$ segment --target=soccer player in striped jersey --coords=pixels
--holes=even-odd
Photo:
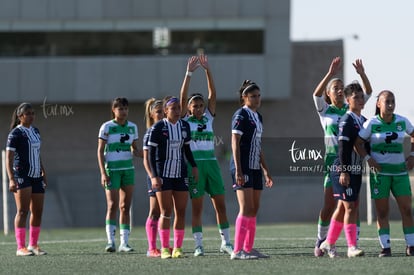
[[[186,159],[192,167],[192,174],[198,181],[198,175],[197,166],[190,148],[191,136],[190,125],[185,121],[180,119],[181,110],[179,98],[169,96],[164,99],[163,103],[165,118],[153,125],[151,128],[148,141],[149,151],[150,176],[153,188],[155,189],[161,212],[159,223],[159,230],[161,245],[161,259],[174,258],[180,258],[184,257],[182,247],[185,230],[185,214],[188,197],[188,181]],[[173,208],[174,210],[174,243],[172,255],[170,251],[170,225]]]
[[[191,175],[191,171],[189,171],[189,188],[192,205],[192,231],[195,242],[195,247],[194,256],[203,256],[204,252],[202,240],[203,236],[202,229],[202,216],[204,196],[205,193],[209,194],[216,213],[216,218],[221,240],[220,252],[225,252],[231,255],[233,247],[230,241],[229,224],[226,212],[224,185],[219,165],[215,155],[214,146],[214,142],[213,121],[215,116],[216,104],[216,90],[206,54],[189,58],[187,66],[187,71],[182,85],[180,98],[182,107],[181,111],[181,115],[190,125],[192,138],[190,146],[197,164],[199,176],[196,183]],[[192,73],[196,70],[199,65],[204,69],[208,85],[208,99],[206,107],[203,95],[198,93],[193,94],[188,97],[188,90]]]
[[[366,120],[361,113],[365,103],[363,90],[359,83],[353,83],[346,86],[343,90],[349,109],[342,117],[338,126],[338,155],[333,164],[330,170],[334,197],[337,201],[337,205],[332,217],[326,240],[319,246],[332,258],[337,257],[335,244],[344,227],[344,230],[348,246],[348,257],[354,257],[361,256],[365,253],[357,247],[357,213],[360,188],[362,183],[362,160],[354,149],[354,144],[358,136],[359,131],[362,127],[363,122]]]
[[[324,133],[325,149],[325,160],[324,193],[324,200],[322,209],[320,210],[318,222],[317,238],[314,251],[314,255],[317,257],[323,256],[323,252],[320,248],[320,244],[325,240],[328,231],[331,218],[336,205],[333,195],[332,183],[330,177],[327,167],[331,166],[334,160],[337,156],[338,146],[337,135],[338,137],[338,123],[340,119],[348,110],[348,106],[345,102],[343,92],[344,85],[342,80],[334,77],[339,71],[341,67],[341,61],[340,57],[335,57],[332,61],[327,73],[315,89],[313,95],[315,106],[319,116]],[[372,89],[361,60],[357,59],[353,64],[354,68],[361,78],[365,94],[365,101],[367,101],[372,93]]]
[[[44,255],[47,253],[38,247],[38,241],[41,228],[41,222],[43,210],[45,189],[47,185],[45,170],[40,157],[41,140],[39,130],[32,125],[34,120],[35,114],[31,104],[27,103],[21,103],[15,110],[12,117],[11,130],[8,136],[6,148],[6,168],[9,181],[9,191],[14,193],[16,208],[16,215],[14,220],[15,232],[17,247],[16,256]],[[29,245],[30,246],[26,247],[26,221],[30,210]]]
[[[231,142],[232,152],[231,169],[233,180],[233,188],[236,192],[239,206],[239,212],[235,224],[235,229],[234,248],[230,258],[244,260],[268,257],[253,248],[256,229],[256,217],[259,209],[261,193],[263,189],[263,175],[266,187],[272,187],[273,183],[269,170],[265,162],[264,155],[261,146],[261,139],[263,131],[262,116],[257,112],[261,102],[259,85],[249,80],[245,80],[239,90],[240,100],[242,107],[235,112],[232,119],[232,135]]]
[[[154,98],[149,98],[145,103],[145,118],[147,130],[143,138],[143,164],[148,175],[147,178],[147,185],[149,200],[149,213],[145,225],[148,244],[147,257],[160,257],[161,253],[159,249],[157,249],[156,244],[158,233],[158,223],[160,215],[160,210],[158,202],[155,191],[152,186],[150,175],[151,173],[148,155],[149,146],[148,143],[150,129],[152,125],[164,118],[164,114],[162,100],[157,100]]]
[[[130,209],[133,195],[135,175],[133,161],[133,156],[139,156],[138,143],[138,130],[137,125],[128,120],[128,100],[125,98],[115,98],[112,103],[112,119],[102,124],[99,131],[98,147],[97,154],[98,162],[101,175],[101,183],[105,191],[107,204],[106,221],[106,231],[108,243],[105,249],[108,252],[115,252],[115,238],[117,209],[119,208],[120,245],[118,249],[119,252],[130,252],[134,250],[128,244],[130,229]]]
[[[376,106],[376,115],[364,123],[363,128],[359,133],[359,137],[356,148],[361,156],[366,159],[371,167],[370,180],[371,197],[375,202],[377,217],[377,225],[380,245],[382,249],[378,257],[384,257],[391,256],[390,230],[389,221],[389,197],[391,192],[395,198],[399,208],[402,218],[402,225],[406,243],[406,256],[414,256],[414,223],[412,213],[412,195],[409,178],[408,171],[414,167],[414,127],[407,118],[394,113],[395,107],[395,98],[393,93],[387,89],[378,94]],[[407,133],[411,138],[411,151],[406,159],[404,152],[404,140]],[[371,153],[370,156],[362,145],[364,141],[370,141]]]

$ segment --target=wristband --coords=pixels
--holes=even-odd
[[[368,161],[371,157],[368,153],[363,159],[364,161]]]
[[[186,72],[186,76],[191,77],[192,76],[192,72],[188,71]]]

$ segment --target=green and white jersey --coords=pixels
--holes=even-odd
[[[389,175],[403,175],[407,174],[404,152],[403,150],[404,138],[406,134],[411,135],[414,130],[413,125],[404,117],[394,114],[392,123],[385,123],[379,115],[373,117],[365,122],[358,135],[365,140],[370,142],[371,150],[371,156],[381,167],[381,172],[378,174]]]
[[[322,97],[313,96],[314,101],[320,120],[322,127],[324,131],[325,149],[325,161],[328,165],[332,164],[337,155],[338,151],[338,125],[341,118],[348,110],[348,105],[345,104],[342,108],[338,108],[332,105],[327,104],[324,98]]]
[[[125,125],[119,125],[113,120],[104,123],[101,127],[99,131],[99,138],[105,140],[106,144],[104,153],[105,157],[105,163],[106,169],[114,171],[115,170],[121,170],[132,169],[134,168],[133,161],[133,156],[131,152],[131,146],[134,141],[138,139],[138,129],[135,123],[127,121]]]
[[[216,160],[214,148],[214,141],[213,122],[214,118],[207,107],[205,112],[201,119],[199,120],[193,116],[186,115],[183,119],[189,123],[191,131],[191,140],[190,147],[193,154],[195,160]]]

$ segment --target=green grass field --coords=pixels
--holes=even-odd
[[[134,227],[131,234],[130,245],[135,249],[134,253],[125,254],[121,253],[104,253],[104,247],[106,243],[104,229],[75,229],[43,230],[40,237],[40,246],[49,253],[45,256],[17,257],[15,253],[16,248],[13,233],[6,236],[0,236],[0,274],[7,274],[258,274],[339,274],[344,271],[353,274],[414,274],[414,258],[405,256],[405,244],[400,223],[394,222],[391,227],[393,257],[387,258],[378,258],[379,246],[377,239],[375,226],[362,225],[359,245],[367,252],[364,257],[350,259],[346,258],[346,248],[343,234],[336,245],[341,258],[331,259],[326,256],[322,258],[314,258],[313,249],[316,228],[316,224],[284,224],[258,225],[255,247],[262,252],[271,255],[269,259],[241,261],[230,260],[228,255],[219,254],[218,249],[220,243],[217,232],[216,227],[204,227],[204,244],[206,255],[202,257],[192,257],[193,244],[190,227],[186,229],[186,237],[183,248],[187,257],[183,259],[169,259],[165,260],[149,258],[145,256],[147,244],[143,227]]]

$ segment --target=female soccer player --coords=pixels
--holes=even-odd
[[[376,115],[364,123],[363,128],[360,132],[356,147],[360,155],[367,160],[370,166],[374,169],[370,175],[371,198],[375,200],[375,204],[377,216],[377,224],[379,239],[382,250],[378,257],[384,257],[391,256],[390,230],[389,221],[389,201],[390,191],[396,199],[402,218],[402,225],[406,243],[406,256],[414,256],[414,223],[412,213],[412,195],[408,173],[414,166],[414,126],[404,117],[394,113],[395,107],[395,99],[394,95],[391,91],[385,90],[378,95],[376,106]],[[404,136],[407,134],[411,136],[411,151],[407,159],[403,150],[404,140]],[[370,141],[371,154],[370,156],[362,145],[366,141]]]
[[[202,55],[189,58],[187,66],[187,71],[182,85],[180,98],[182,107],[181,112],[181,116],[190,124],[192,140],[190,145],[198,168],[199,175],[197,183],[189,173],[189,188],[192,205],[192,231],[195,242],[195,247],[194,256],[203,256],[204,252],[202,240],[203,236],[202,229],[202,217],[204,194],[208,192],[216,212],[216,218],[222,243],[221,242],[220,252],[225,252],[231,255],[233,248],[230,242],[229,231],[229,223],[227,218],[225,202],[225,191],[221,173],[214,151],[214,142],[213,121],[215,116],[216,104],[216,91],[206,55]],[[206,108],[203,95],[198,93],[188,96],[188,90],[192,73],[200,64],[205,71],[208,85],[208,99]]]
[[[341,61],[340,57],[335,57],[332,61],[327,73],[315,89],[313,96],[316,109],[318,113],[325,137],[325,167],[326,171],[324,181],[324,203],[322,209],[320,210],[318,223],[317,238],[314,251],[314,255],[317,257],[323,256],[323,250],[320,249],[320,245],[326,238],[332,214],[336,207],[336,203],[333,197],[333,193],[332,184],[328,170],[328,167],[332,165],[334,160],[337,156],[338,144],[337,138],[338,134],[338,122],[348,109],[348,105],[344,101],[343,89],[344,85],[342,80],[334,77],[339,71],[341,66]],[[365,102],[368,100],[372,92],[371,85],[366,75],[362,60],[358,59],[353,63],[356,72],[360,75],[365,93]]]
[[[112,120],[106,122],[100,127],[99,134],[97,155],[99,167],[101,175],[101,183],[105,191],[107,203],[106,224],[106,231],[108,243],[105,249],[108,252],[115,252],[115,237],[117,208],[119,208],[120,245],[118,249],[119,252],[130,252],[134,250],[128,244],[130,229],[130,210],[134,187],[134,179],[135,175],[133,161],[133,155],[139,157],[138,142],[138,128],[135,124],[127,120],[128,116],[128,100],[125,98],[115,98],[112,103]]]
[[[266,164],[261,146],[261,139],[263,131],[262,117],[257,111],[261,104],[260,89],[257,84],[249,80],[245,80],[239,90],[240,100],[242,107],[235,112],[232,119],[232,137],[231,141],[232,153],[232,158],[231,162],[233,181],[233,188],[236,192],[239,206],[239,212],[235,224],[235,230],[234,249],[230,257],[232,259],[255,259],[261,257],[269,257],[255,250],[253,251],[254,240],[256,231],[256,217],[258,212],[261,193],[263,189],[263,175],[266,187],[272,187],[273,182]]]
[[[181,110],[179,100],[179,98],[169,96],[164,99],[163,103],[165,118],[155,124],[151,128],[148,141],[149,148],[149,152],[150,175],[152,186],[155,189],[161,212],[159,223],[159,230],[161,245],[161,259],[174,258],[180,258],[184,257],[182,246],[185,230],[185,214],[188,197],[188,184],[187,169],[185,157],[192,167],[192,174],[197,182],[198,178],[197,166],[190,148],[191,134],[189,123],[180,119]],[[170,228],[171,216],[174,208],[174,247],[171,255],[169,242],[170,236]]]
[[[348,246],[347,257],[354,257],[361,256],[365,253],[357,247],[357,214],[359,194],[362,181],[362,160],[354,149],[354,144],[358,136],[359,131],[362,127],[363,122],[367,119],[360,114],[365,104],[363,91],[360,83],[353,83],[346,86],[343,90],[349,109],[341,119],[339,123],[338,132],[338,156],[335,160],[331,172],[331,178],[333,186],[333,193],[334,197],[337,201],[337,205],[332,217],[326,240],[319,246],[332,258],[337,257],[337,253],[335,244],[344,227],[344,230]]]
[[[46,173],[40,157],[41,140],[39,130],[32,125],[34,120],[35,114],[31,104],[27,103],[21,103],[15,110],[12,117],[11,130],[8,136],[6,151],[6,167],[9,180],[9,191],[14,193],[14,196],[17,210],[14,222],[17,247],[16,256],[46,255],[46,252],[39,247],[38,242],[41,226],[41,222],[43,210],[45,189],[47,185]],[[26,221],[30,210],[29,245],[26,249]]]
[[[148,176],[147,181],[149,201],[149,212],[148,217],[146,221],[146,232],[148,243],[147,257],[160,257],[161,253],[159,249],[157,249],[156,244],[158,233],[158,222],[160,215],[160,210],[159,206],[154,189],[153,189],[150,177]],[[157,100],[154,98],[149,98],[145,103],[145,119],[146,123],[147,131],[143,139],[143,163],[147,173],[149,175],[151,174],[148,155],[149,146],[148,145],[148,141],[150,129],[151,126],[162,119],[164,116],[162,100]]]

